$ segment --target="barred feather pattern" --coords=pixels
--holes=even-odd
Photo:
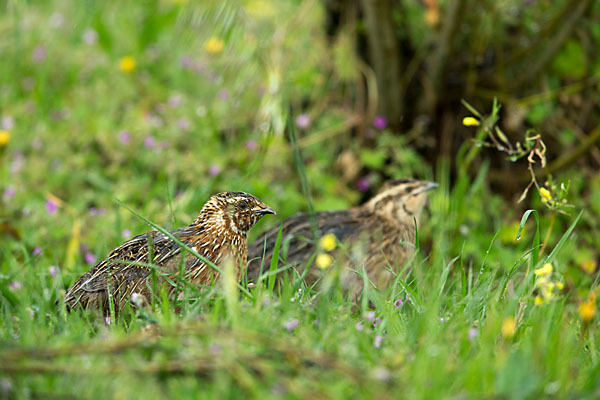
[[[358,296],[364,286],[364,281],[358,273],[364,267],[371,282],[379,288],[384,288],[393,280],[394,276],[414,255],[416,235],[415,219],[418,222],[423,207],[427,199],[427,192],[437,184],[411,179],[402,179],[388,182],[377,195],[361,206],[345,210],[317,212],[314,216],[314,226],[309,215],[305,213],[296,215],[285,220],[282,224],[282,239],[279,267],[290,265],[301,275],[304,271],[310,257],[319,252],[318,243],[319,238],[327,234],[334,234],[339,242],[345,247],[343,260],[335,254],[338,264],[342,264],[340,278],[341,282],[353,295]],[[261,263],[264,270],[269,268],[278,234],[279,226],[275,226],[249,245],[248,253],[249,261],[247,276],[250,281],[258,281],[261,271]],[[305,279],[308,284],[312,284],[327,273],[320,270],[313,265],[308,272]]]
[[[213,284],[219,280],[219,274],[205,262],[184,250],[166,235],[156,230],[132,238],[109,253],[107,257],[78,279],[65,294],[65,302],[68,309],[80,306],[84,308],[97,308],[108,314],[110,294],[117,311],[130,301],[132,293],[137,293],[143,302],[149,302],[153,294],[157,294],[153,289],[166,287],[171,298],[176,297],[177,288],[176,281],[182,278],[196,287]],[[212,196],[191,225],[170,231],[172,235],[203,257],[216,265],[223,263],[228,258],[233,261],[239,282],[247,262],[247,232],[263,215],[275,212],[255,197],[244,192],[225,192]],[[157,266],[156,280],[157,286],[153,288],[152,269],[147,263]]]

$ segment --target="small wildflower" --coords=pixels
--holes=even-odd
[[[106,316],[105,319],[105,323],[108,325],[112,324],[111,323],[111,318],[110,316]]]
[[[445,322],[445,321],[444,317],[440,317],[439,321],[440,319],[440,322]]]
[[[375,317],[375,312],[371,311],[370,310],[367,314],[367,318],[369,321],[373,321]]]
[[[390,371],[386,368],[382,367],[377,367],[372,373],[373,378],[380,381],[385,382],[390,380],[391,375]]]
[[[542,305],[544,303],[544,299],[539,295],[537,295],[534,300],[534,304],[537,306]]]
[[[86,263],[92,265],[90,264],[94,264],[96,260],[96,256],[92,253],[90,252],[86,252],[84,258]]]
[[[258,147],[258,145],[256,141],[252,140],[248,140],[245,145],[246,149],[250,151],[253,151],[257,149]]]
[[[16,189],[12,186],[8,186],[4,191],[3,193],[3,197],[8,200],[9,199],[11,199],[16,193]]]
[[[468,332],[468,339],[471,341],[473,341],[479,334],[478,330],[475,328],[470,328]]]
[[[544,187],[542,187],[539,189],[539,193],[541,198],[544,203],[552,201],[552,197],[550,191]]]
[[[501,331],[502,335],[505,339],[510,339],[515,336],[516,330],[516,322],[513,316],[504,319],[502,323]]]
[[[121,58],[119,62],[119,67],[122,71],[126,73],[130,73],[134,71],[136,67],[136,63],[135,59],[131,56],[126,56],[122,58]]]
[[[98,214],[98,209],[95,207],[90,207],[89,212],[91,216],[97,216]]]
[[[183,131],[188,131],[190,128],[190,123],[188,119],[184,117],[180,118],[179,118],[177,122],[178,128]]]
[[[301,114],[299,115],[298,115],[295,122],[296,122],[296,126],[301,129],[305,129],[306,128],[310,125],[311,121],[311,119],[309,115],[305,114]]]
[[[12,281],[10,284],[10,289],[15,292],[19,290],[23,287],[22,283],[18,281]]]
[[[0,123],[0,128],[4,130],[11,130],[14,126],[14,118],[11,116],[3,116]]]
[[[45,47],[41,46],[37,46],[33,51],[32,58],[34,63],[39,64],[43,62],[46,58],[46,51]]]
[[[32,252],[33,255],[36,256],[40,255],[42,251],[40,247],[35,247]]]
[[[12,387],[11,383],[7,379],[3,378],[2,377],[0,385],[2,389],[3,394],[8,397],[9,393],[10,394]]]
[[[46,202],[46,209],[47,213],[51,215],[56,214],[57,211],[59,206],[58,205],[53,199],[48,199]]]
[[[0,129],[0,147],[4,147],[5,146],[9,143],[10,139],[10,132],[7,130],[2,129],[1,131]]]
[[[331,233],[324,235],[320,240],[320,247],[326,251],[331,251],[336,248],[337,243],[336,236],[332,233]]]
[[[230,96],[230,93],[227,89],[223,89],[218,92],[218,96],[220,100],[224,101],[228,100]]]
[[[49,21],[51,26],[54,28],[58,28],[62,26],[64,23],[65,19],[62,13],[58,12],[54,12],[50,17]]]
[[[596,270],[597,266],[597,264],[596,260],[592,258],[588,258],[588,259],[583,260],[580,265],[581,269],[586,273],[591,275],[592,273],[593,275]]]
[[[299,326],[299,320],[297,319],[290,319],[284,324],[285,328],[289,331],[292,331]]]
[[[215,164],[212,164],[209,168],[209,175],[214,176],[216,176],[220,173],[220,169],[221,170],[219,166]]]
[[[383,337],[378,335],[374,337],[374,347],[376,348],[380,348],[383,340]]]
[[[363,177],[358,180],[356,185],[358,190],[362,192],[364,192],[368,191],[370,187],[370,183],[368,178],[367,177]]]
[[[121,233],[121,236],[125,239],[127,239],[131,237],[131,231],[128,229],[123,229]]]
[[[153,136],[149,135],[150,136],[146,136],[144,140],[144,146],[147,148],[152,148],[155,146],[156,142],[155,138]]]
[[[131,295],[131,300],[133,304],[139,307],[142,306],[143,302],[143,300],[142,295],[136,292],[133,292]]]
[[[382,319],[380,318],[374,318],[372,322],[372,325],[374,328],[378,326],[382,323]]]
[[[183,99],[181,95],[173,95],[169,97],[168,101],[167,101],[170,107],[175,108],[177,108],[182,105]]]
[[[355,329],[360,332],[361,331],[363,331],[364,327],[364,325],[362,323],[358,322],[355,325]]]
[[[468,127],[474,126],[478,126],[480,125],[480,121],[473,117],[464,117],[462,121],[462,124],[465,126],[470,126]]]
[[[251,282],[247,284],[247,287],[250,289],[252,289],[256,287],[256,284],[253,282]]]
[[[123,130],[119,132],[119,141],[123,144],[129,144],[131,139],[131,136],[129,132],[124,130]]]
[[[60,272],[60,270],[58,266],[50,266],[49,268],[49,272],[50,274],[53,278],[57,276]]]
[[[564,283],[560,281],[557,281],[555,284],[557,289],[560,290],[564,289]]]
[[[332,256],[326,253],[322,253],[317,256],[316,260],[316,264],[319,268],[324,269],[328,268],[331,264],[332,264],[333,260]]]
[[[210,54],[218,54],[222,52],[224,48],[224,43],[222,39],[215,37],[211,38],[205,42],[204,47],[205,51]]]
[[[595,300],[595,296],[592,292],[587,300],[580,304],[578,310],[580,316],[583,322],[587,323],[593,320],[595,316],[596,310]]]
[[[537,276],[543,277],[547,276],[551,274],[553,270],[553,268],[552,264],[548,263],[547,263],[542,266],[542,267],[535,270],[534,273]]]
[[[381,130],[385,129],[386,128],[388,123],[387,119],[383,116],[380,115],[375,117],[373,121],[373,125],[376,129]]]
[[[82,38],[85,43],[89,45],[92,45],[96,43],[98,39],[98,35],[96,31],[94,29],[88,28],[83,33]]]
[[[214,355],[216,355],[220,354],[221,350],[221,348],[218,344],[214,343],[212,343],[209,347],[209,352]]]
[[[395,308],[400,308],[404,303],[405,302],[401,299],[397,299],[394,304]]]

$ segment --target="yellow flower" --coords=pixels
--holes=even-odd
[[[206,42],[204,46],[205,51],[210,54],[218,54],[222,52],[224,48],[224,43],[221,39],[216,37],[212,37],[207,41]]]
[[[330,251],[334,249],[335,248],[337,243],[335,234],[330,233],[325,235],[320,239],[320,247],[326,251]]]
[[[559,281],[557,281],[556,283],[556,287],[559,291],[560,290],[564,289],[564,283]]]
[[[593,296],[589,296],[591,297],[586,301],[580,304],[579,307],[578,311],[581,318],[584,322],[589,322],[593,319],[595,315],[596,309],[594,298]]]
[[[502,336],[507,339],[511,338],[515,335],[516,331],[516,323],[514,318],[512,317],[508,317],[503,320],[501,330]]]
[[[583,260],[580,265],[581,269],[588,274],[592,274],[596,271],[597,264],[596,260],[591,258],[590,258]]]
[[[544,187],[541,187],[539,190],[540,195],[543,203],[547,202],[552,201],[552,197],[550,191]]]
[[[540,296],[539,295],[535,297],[534,302],[535,305],[538,306],[544,303],[544,299]]]
[[[328,268],[331,264],[332,264],[333,260],[332,256],[326,253],[322,253],[317,256],[316,260],[316,264],[319,268],[324,269]]]
[[[135,70],[136,66],[136,62],[134,58],[131,56],[126,56],[120,59],[119,66],[121,70],[122,71],[126,73],[130,73]]]
[[[462,122],[464,126],[479,126],[480,124],[480,123],[476,118],[472,117],[466,117],[464,118],[463,118]]]
[[[542,277],[550,275],[552,273],[553,269],[552,265],[549,263],[547,263],[542,266],[542,267],[535,270],[534,273],[536,276],[540,276]]]
[[[6,130],[0,130],[0,147],[6,146],[9,143],[10,139],[10,132]]]

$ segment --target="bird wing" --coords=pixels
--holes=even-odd
[[[134,265],[129,262],[148,263],[151,246],[154,258],[153,263],[160,266],[167,260],[174,257],[180,253],[180,246],[165,235],[157,231],[153,231],[133,237],[109,253],[105,259],[92,268],[75,282],[67,292],[65,296],[65,303],[76,303],[78,299],[86,293],[103,292],[108,291],[108,284],[107,275],[112,277],[111,283],[117,287],[132,282],[142,282],[150,273],[153,269],[140,265]],[[177,237],[183,242],[187,244],[187,238],[199,231],[192,226],[188,226],[170,232],[173,236]]]

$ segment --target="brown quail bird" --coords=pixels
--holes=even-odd
[[[313,234],[309,214],[299,214],[285,220],[282,224],[282,240],[279,266],[291,265],[302,275],[310,257],[316,252],[318,245],[317,239],[327,234],[332,234],[347,248],[346,261],[349,265],[342,274],[342,284],[355,296],[360,294],[364,285],[362,277],[355,272],[361,271],[363,264],[370,280],[379,288],[384,288],[393,280],[393,276],[388,270],[388,265],[397,271],[404,266],[414,253],[416,236],[414,220],[419,220],[421,211],[427,200],[427,192],[438,184],[411,179],[401,179],[388,182],[370,201],[358,207],[336,211],[322,211],[315,214],[317,231]],[[251,244],[248,251],[249,263],[247,274],[249,280],[256,282],[260,274],[261,262],[263,266],[263,272],[269,268],[278,234],[279,227],[275,226]],[[312,284],[323,274],[313,265],[306,276],[307,283]]]
[[[116,311],[132,300],[132,294],[136,294],[136,303],[145,302],[151,299],[152,289],[151,269],[144,266],[134,265],[129,262],[147,263],[151,262],[166,272],[166,277],[158,277],[159,284],[167,286],[170,298],[174,297],[177,288],[167,281],[175,282],[180,273],[180,268],[183,256],[185,280],[195,286],[208,285],[218,280],[219,274],[200,259],[185,251],[181,251],[180,246],[165,235],[157,231],[152,231],[132,238],[111,252],[107,258],[92,268],[75,282],[65,295],[65,302],[68,310],[77,307],[101,309],[105,314],[109,311],[108,295],[110,290]],[[192,224],[172,231],[172,235],[210,261],[217,265],[230,257],[234,263],[239,281],[247,263],[247,232],[265,214],[275,214],[274,210],[252,195],[241,192],[223,192],[210,197]],[[153,259],[149,261],[149,254],[153,254]]]

